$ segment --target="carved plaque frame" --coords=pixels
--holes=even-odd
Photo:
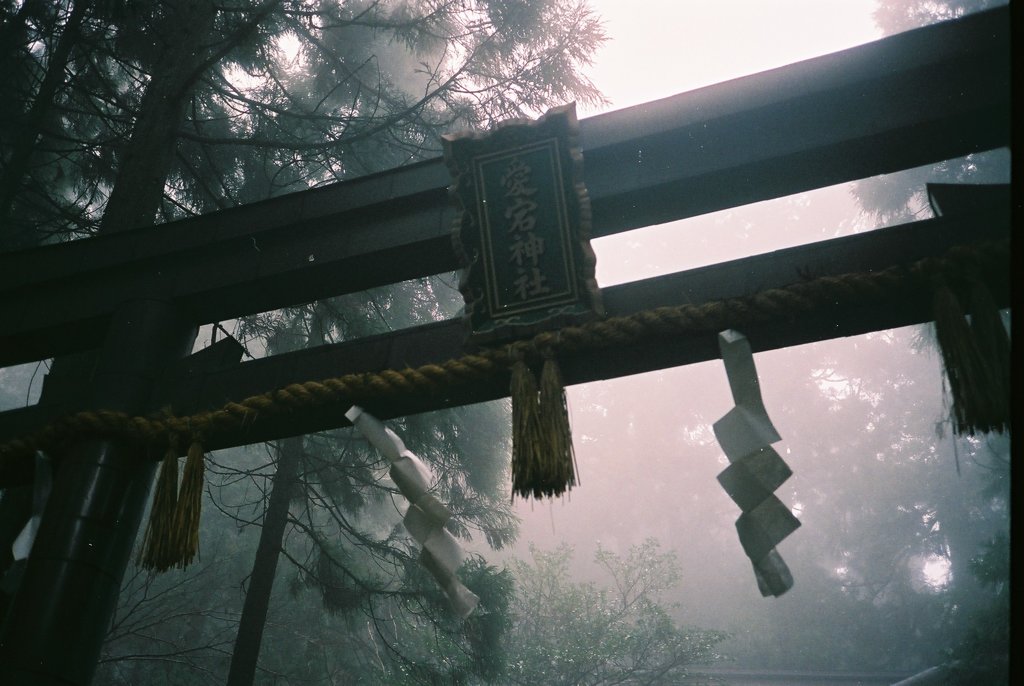
[[[445,159],[454,180],[450,192],[461,210],[453,231],[453,244],[462,268],[459,288],[465,300],[471,342],[482,344],[501,342],[591,320],[604,313],[594,274],[596,259],[590,245],[591,213],[589,198],[583,180],[583,158],[579,143],[579,127],[574,103],[550,110],[536,121],[519,119],[502,123],[486,134],[471,132],[443,136]]]

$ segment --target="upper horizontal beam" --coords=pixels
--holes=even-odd
[[[586,181],[592,201],[594,232],[599,236],[955,157],[1009,144],[1009,10],[1001,8],[902,34],[851,49],[581,121]],[[174,298],[196,322],[215,321],[454,269],[457,265],[449,240],[453,214],[447,196],[448,173],[439,158],[408,167],[164,225],[0,255],[0,367],[98,346],[113,308],[126,298]]]

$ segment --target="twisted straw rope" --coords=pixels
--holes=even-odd
[[[972,281],[992,282],[997,287],[1004,286],[1008,240],[951,248],[945,255],[879,271],[813,278],[779,288],[768,289],[746,297],[731,298],[698,305],[686,304],[652,309],[542,333],[526,340],[415,368],[391,369],[294,384],[189,416],[135,416],[107,410],[88,410],[61,418],[28,435],[0,444],[0,487],[30,472],[32,456],[37,449],[52,450],[86,438],[120,438],[144,444],[156,442],[163,447],[172,437],[185,446],[200,436],[209,439],[221,432],[258,422],[259,418],[332,405],[364,404],[365,400],[440,389],[487,378],[508,369],[517,356],[535,357],[545,351],[561,354],[633,343],[643,338],[717,331],[727,328],[738,328],[781,318],[791,320],[802,313],[829,306],[871,306],[926,294],[940,281],[961,286]]]

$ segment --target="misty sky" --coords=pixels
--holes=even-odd
[[[581,483],[564,499],[544,502],[516,501],[516,514],[523,519],[519,539],[511,552],[480,551],[495,562],[510,554],[529,560],[531,544],[546,550],[566,541],[576,549],[573,570],[578,578],[606,583],[592,560],[597,545],[621,555],[650,536],[677,553],[681,579],[675,616],[679,623],[728,631],[739,638],[725,645],[725,652],[741,654],[744,640],[786,652],[782,665],[805,664],[800,641],[767,640],[765,630],[797,623],[828,646],[849,645],[897,658],[907,646],[869,646],[871,637],[850,638],[859,625],[819,605],[830,589],[815,587],[824,572],[833,584],[850,581],[837,539],[850,510],[886,511],[880,495],[899,501],[930,500],[937,492],[972,498],[980,469],[957,474],[953,442],[935,439],[935,426],[947,417],[940,360],[929,340],[931,327],[919,326],[759,353],[755,358],[767,411],[783,439],[774,445],[795,473],[777,493],[804,524],[778,547],[794,574],[794,588],[781,598],[762,599],[733,527],[739,510],[714,478],[727,464],[710,427],[734,406],[721,360],[571,387],[567,392]],[[600,0],[593,3],[604,16],[611,41],[599,54],[590,76],[618,109],[881,39],[871,17],[875,1],[695,2],[626,3]],[[879,220],[860,209],[847,183],[594,240],[599,285],[608,286],[877,228]],[[950,559],[935,555],[910,557],[905,563],[918,589],[942,589],[950,580]],[[894,184],[921,189],[936,171],[932,166],[889,175]],[[843,534],[844,540],[870,541],[887,533],[854,527]],[[1009,182],[1006,150],[987,154],[1006,177],[988,181]],[[932,216],[926,202],[910,208],[919,220]],[[873,435],[872,415],[882,418],[888,428]],[[894,536],[885,545],[906,544]]]
[[[600,549],[625,559],[645,538],[672,552],[680,583],[655,599],[691,645],[707,630],[722,632],[720,665],[772,670],[857,672],[864,663],[905,676],[948,660],[962,626],[985,626],[987,605],[1003,591],[989,592],[967,571],[981,546],[1009,527],[1009,436],[952,437],[945,378],[932,327],[925,324],[758,353],[755,362],[766,411],[782,439],[772,444],[794,473],[775,492],[802,524],[777,547],[795,578],[793,588],[778,598],[763,598],[734,526],[740,510],[715,478],[728,464],[711,427],[735,405],[721,359],[567,388],[579,483],[566,497],[541,501],[516,499],[513,510],[522,521],[517,541],[495,552],[481,535],[463,546],[499,567],[514,557],[529,562],[532,547],[549,550],[565,542],[575,549],[571,580],[608,584],[593,558]],[[580,118],[626,108],[857,46],[883,37],[872,15],[881,0],[586,0],[603,20],[609,39],[586,72],[609,103],[579,108]],[[598,284],[605,287],[880,228],[879,219],[858,204],[872,189],[871,182],[841,184],[593,240]],[[267,631],[303,641],[306,653],[289,654],[285,643],[263,638],[264,657],[313,669],[316,651],[355,630],[376,650],[378,638],[353,608],[376,587],[388,591],[384,562],[365,573],[370,586],[356,578],[371,566],[366,543],[379,534],[391,546],[404,509],[399,499],[361,500],[370,482],[339,448],[339,479],[330,470],[301,497],[352,505],[352,521],[368,533],[331,542],[309,515],[310,536],[296,526],[284,545],[317,551],[316,573],[297,573],[293,564],[279,564]],[[238,521],[205,538],[208,568],[189,572],[224,576],[217,597],[241,604],[257,530]],[[920,196],[926,182],[968,166],[953,162],[887,175],[902,221],[929,219],[930,209]],[[238,492],[238,512],[258,511],[261,493],[223,468],[213,458],[208,493],[221,501],[205,508],[204,521],[223,524]],[[0,409],[35,402],[48,367],[35,363],[0,372]],[[973,154],[970,172],[960,176],[983,182],[1009,181],[1009,150]],[[223,453],[238,469],[272,472],[263,446]],[[208,612],[179,640],[192,641],[209,618],[233,635],[234,605]],[[386,73],[413,72],[413,53],[387,49],[381,69]],[[568,637],[571,615],[592,616],[586,609],[554,614],[555,633]],[[416,616],[412,621],[435,650],[445,646],[437,630]],[[484,426],[473,457],[489,459],[497,442]],[[244,87],[262,82],[238,67],[228,74]],[[580,630],[599,657],[604,636]],[[379,637],[384,614],[367,601]],[[259,338],[244,341],[258,357],[267,353]],[[457,438],[479,429],[468,422],[451,433]],[[208,326],[195,342],[198,350],[213,339]],[[802,315],[786,313],[775,324],[783,328]],[[396,591],[395,597],[413,597],[411,584]],[[304,459],[302,469],[313,477],[316,463]],[[403,84],[413,93],[422,74]],[[758,124],[768,131],[774,122],[762,116]],[[319,643],[318,626],[333,631]],[[291,39],[296,61],[303,43]],[[315,615],[323,624],[298,625]],[[483,635],[484,622],[466,625]],[[403,648],[396,625],[394,645]]]
[[[882,37],[871,16],[875,0],[786,0],[769,3],[756,1],[670,0],[628,3],[617,0],[591,0],[591,4],[604,19],[609,40],[599,52],[589,75],[611,102],[603,108],[580,109],[581,117],[623,108],[854,46]],[[610,236],[594,241],[599,285],[605,286],[692,268],[873,227],[858,212],[845,184],[781,199]],[[581,523],[605,506],[595,494],[593,503],[587,492],[588,457],[604,453],[595,437],[586,438],[586,431],[603,426],[610,433],[631,434],[628,418],[610,416],[595,407],[590,398],[593,393],[610,394],[627,404],[650,402],[669,402],[662,388],[688,376],[684,370],[669,370],[596,384],[568,389],[583,485],[571,494],[572,502],[520,503],[516,511],[523,519],[521,550],[530,541],[556,542],[562,538],[573,539]],[[705,391],[712,421],[732,406],[723,372]],[[713,478],[719,466],[710,466],[710,486],[718,487]],[[631,448],[642,454],[644,443],[641,437]],[[743,241],[720,239],[723,232]]]
[[[589,75],[611,102],[606,108],[581,108],[581,116],[626,107],[847,48],[882,37],[872,18],[875,0],[684,0],[646,0],[638,4],[619,0],[590,0],[590,4],[603,19],[610,39],[598,53]]]

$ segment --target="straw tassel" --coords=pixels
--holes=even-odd
[[[192,562],[198,552],[200,522],[203,492],[203,484],[205,467],[204,463],[205,455],[200,441],[193,441],[189,448],[182,476],[181,490],[178,496],[174,522],[174,551],[176,567],[183,568]]]
[[[142,547],[137,562],[144,568],[161,572],[169,568],[174,564],[170,550],[177,505],[178,475],[176,446],[172,443],[168,448],[163,459],[155,489],[150,516]]]
[[[988,414],[978,421],[976,428],[982,431],[1009,432],[1010,412],[1010,343],[1002,318],[989,290],[983,283],[975,283],[972,289],[970,310],[971,314],[971,330],[978,349],[979,370],[989,391],[987,395]]]
[[[576,467],[564,385],[559,367],[553,353],[546,352],[541,374],[539,403],[540,413],[540,428],[543,444],[545,448],[542,462],[543,468],[541,487],[544,495],[559,495],[576,485]]]
[[[946,285],[939,285],[934,298],[935,330],[952,398],[951,414],[955,433],[960,435],[981,433],[994,430],[1000,431],[1008,426],[1008,381],[1009,345],[999,315],[986,289],[978,283],[972,296],[972,320],[969,325],[959,299]]]
[[[972,385],[972,379],[977,381],[975,357],[976,353],[972,344],[970,331],[961,304],[953,292],[946,285],[940,285],[934,294],[935,331],[948,381],[952,402],[952,416],[954,429],[959,435],[969,431],[970,422],[968,418],[973,414],[977,414],[976,392]]]
[[[538,390],[536,378],[523,359],[521,355],[517,355],[511,369],[512,429],[513,438],[512,461],[513,496],[518,495],[526,497],[540,493],[536,487],[542,455],[541,433],[539,419]]]

